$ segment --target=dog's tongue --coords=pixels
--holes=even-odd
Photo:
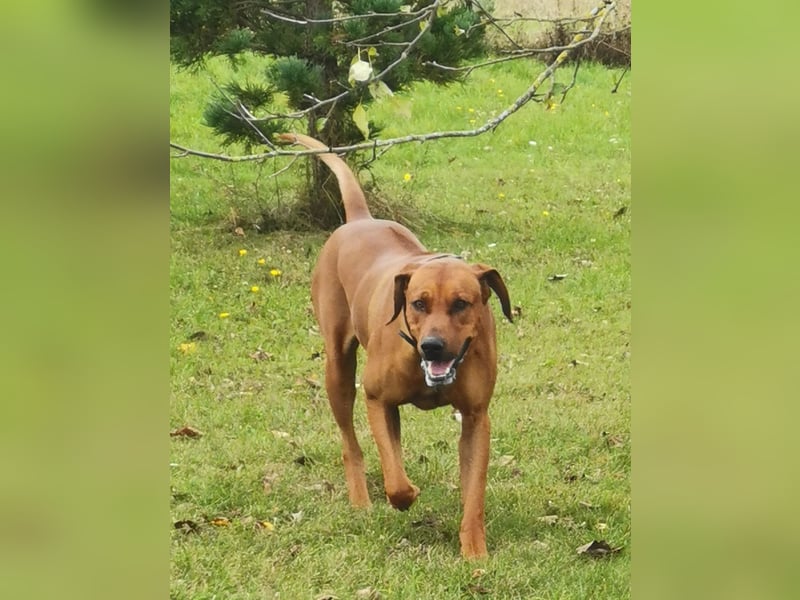
[[[440,377],[446,375],[454,361],[433,361],[429,362],[429,372],[431,376],[436,377]]]

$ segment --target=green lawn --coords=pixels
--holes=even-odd
[[[194,426],[202,437],[171,437],[171,513],[173,522],[191,522],[172,530],[172,598],[205,598],[626,598],[630,596],[630,125],[631,83],[628,75],[615,95],[610,93],[619,72],[586,65],[565,104],[549,112],[536,103],[527,106],[489,135],[396,147],[361,175],[363,181],[409,223],[429,250],[453,252],[496,267],[503,276],[520,317],[498,325],[499,376],[490,412],[493,426],[487,502],[488,560],[466,564],[459,555],[458,425],[447,408],[426,412],[403,407],[403,442],[409,476],[423,492],[409,512],[394,512],[383,499],[380,467],[361,403],[356,411],[374,507],[365,513],[348,507],[338,436],[323,390],[322,339],[316,332],[309,296],[310,275],[325,232],[272,231],[260,218],[267,209],[289,211],[304,169],[303,159],[276,178],[269,177],[287,161],[235,165],[189,157],[171,160],[171,429]],[[382,137],[468,127],[497,113],[529,85],[543,67],[536,62],[520,61],[473,74],[468,84],[439,88],[425,84],[399,94],[400,104],[370,107],[370,116],[386,125]],[[207,74],[172,71],[171,76],[171,139],[190,147],[218,152],[218,143],[201,123],[203,105],[214,88]],[[623,549],[609,558],[578,556],[577,547],[596,539]],[[228,66],[213,61],[210,71],[223,82]],[[260,65],[251,60],[242,73],[257,74]]]

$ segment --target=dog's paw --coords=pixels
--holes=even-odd
[[[419,488],[411,483],[407,488],[390,492],[387,490],[387,497],[392,506],[398,510],[405,511],[413,504],[420,492]]]

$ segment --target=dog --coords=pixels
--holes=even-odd
[[[356,177],[343,160],[330,152],[316,155],[337,177],[347,220],[323,244],[312,278],[311,295],[314,312],[325,347],[325,384],[331,409],[341,434],[343,460],[350,503],[357,507],[370,507],[363,456],[354,430],[353,413],[356,391],[356,355],[359,344],[367,351],[362,383],[366,396],[368,421],[379,452],[386,496],[393,507],[406,511],[419,495],[419,490],[409,479],[403,467],[399,406],[410,403],[424,410],[450,405],[461,413],[459,451],[462,515],[459,535],[462,555],[468,560],[487,556],[484,509],[490,439],[489,405],[495,384],[497,360],[495,322],[488,301],[493,290],[508,321],[513,321],[507,287],[497,270],[484,264],[469,264],[456,255],[429,253],[409,230],[396,222],[373,218]],[[280,134],[279,139],[313,149],[329,149],[319,141],[301,134]]]

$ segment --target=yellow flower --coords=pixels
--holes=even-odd
[[[244,256],[247,254],[247,250],[245,249],[240,249],[238,252],[239,256]]]
[[[188,342],[190,343],[181,343],[179,346],[179,350],[185,354],[193,353],[196,349],[196,343],[192,342]]]
[[[470,118],[469,123],[473,125],[477,123],[476,119],[471,119]]]
[[[260,521],[258,522],[260,527],[265,530],[270,531],[274,531],[274,526],[271,522],[264,520],[265,521]]]
[[[260,258],[257,260],[257,264],[260,265],[264,265],[266,264],[266,260],[264,258]]]
[[[475,109],[473,108],[468,108],[468,112],[473,113],[475,112]]]
[[[550,215],[549,211],[545,210],[543,211],[542,212],[542,216],[547,217]]]
[[[279,277],[282,273],[282,271],[278,269],[274,268],[270,270],[270,275],[275,278]]]
[[[498,95],[503,95],[503,91],[502,89],[498,89],[497,92]]]
[[[503,199],[505,198],[505,194],[502,192],[498,193],[498,199]]]
[[[219,313],[219,318],[222,319],[228,318],[230,315],[230,313],[226,312],[223,312]]]
[[[256,293],[260,291],[260,290],[259,286],[253,286],[250,288],[251,292]]]
[[[407,182],[411,180],[412,179],[412,175],[409,173],[405,173],[403,177],[404,181]]]

